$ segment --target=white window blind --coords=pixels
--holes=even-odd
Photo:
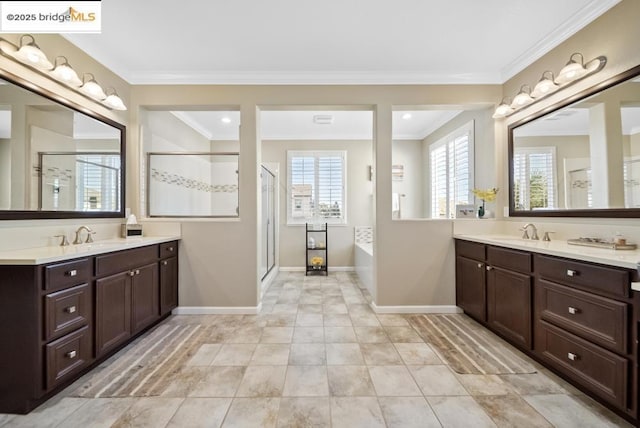
[[[331,223],[346,223],[346,152],[342,151],[335,152],[325,151],[288,151],[288,223],[299,224],[316,220]]]
[[[468,204],[471,200],[470,191],[473,185],[473,155],[474,151],[473,142],[473,121],[472,121],[430,146],[431,208],[431,218],[453,218],[455,214],[455,206],[459,204]]]
[[[120,207],[119,195],[120,165],[120,156],[97,154],[94,155],[88,154],[86,155],[78,155],[76,161],[76,197],[77,204],[76,209],[83,211],[117,211]]]
[[[514,149],[513,171],[514,177],[514,204],[516,209],[526,210],[545,209],[553,209],[557,207],[556,201],[557,197],[556,184],[557,180],[556,173],[556,158],[555,147],[522,147]]]

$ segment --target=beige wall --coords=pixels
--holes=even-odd
[[[372,163],[372,142],[355,140],[332,141],[309,140],[305,141],[269,141],[262,142],[262,163],[276,163],[280,165],[280,197],[279,206],[280,210],[279,263],[281,267],[305,267],[305,232],[304,225],[287,225],[287,150],[347,150],[347,225],[329,225],[328,252],[329,267],[354,267],[353,253],[354,233],[354,226],[372,226],[373,194],[372,182],[368,180],[368,168]]]
[[[99,219],[77,220],[69,219],[67,220],[48,220],[0,221],[0,251],[51,245],[57,245],[59,240],[52,235],[63,233],[70,235],[79,225],[88,224],[97,232],[95,239],[106,239],[118,236],[121,219]],[[92,72],[103,87],[111,86],[115,88],[126,105],[131,109],[129,94],[130,85],[108,69],[59,35],[38,34],[34,36],[38,44],[51,60],[57,56],[62,55],[68,58],[69,62],[80,75],[84,72]],[[130,111],[118,112],[110,110],[79,95],[74,91],[31,70],[26,67],[0,55],[0,69],[33,83],[61,97],[71,100],[87,111],[92,111],[128,126]],[[127,174],[127,206],[135,202],[132,198],[130,174]],[[18,45],[20,34],[3,34],[2,37]],[[131,154],[132,146],[128,146],[127,168],[130,172],[134,166],[131,162]],[[127,126],[127,139],[132,133],[131,128]]]
[[[640,3],[636,0],[622,0],[621,2],[583,29],[506,82],[504,86],[504,95],[513,96],[522,84],[535,85],[544,70],[552,70],[556,73],[565,65],[572,53],[581,52],[587,61],[601,55],[607,56],[607,64],[602,71],[552,95],[545,99],[503,120],[496,121],[496,138],[498,162],[498,170],[502,171],[500,181],[504,189],[508,187],[507,164],[507,126],[539,111],[576,93],[640,64],[640,51],[636,42],[640,39],[640,28],[637,24],[637,20],[640,15]],[[507,220],[520,223],[531,219],[541,223],[548,222],[584,224],[585,233],[593,222],[599,224],[622,225],[637,223],[635,219],[575,219],[513,218]],[[508,206],[508,195],[505,191],[499,196],[498,205]]]

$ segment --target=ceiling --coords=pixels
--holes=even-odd
[[[502,83],[619,2],[621,0],[428,0],[326,0],[320,3],[295,0],[236,0],[232,1],[170,0],[139,1],[123,0],[104,0],[102,4],[102,34],[68,34],[66,38],[132,84],[227,84],[278,83],[289,84],[476,83]]]
[[[373,115],[371,111],[334,110],[308,111],[281,110],[276,111],[261,111],[260,123],[261,127],[260,135],[262,140],[371,140],[373,136]],[[209,140],[223,140],[238,141],[239,135],[240,115],[238,111],[171,111],[172,114]],[[462,112],[464,110],[430,110],[408,111],[393,111],[393,140],[421,140]],[[314,116],[331,116],[331,124],[314,124]]]

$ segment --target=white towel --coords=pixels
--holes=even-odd
[[[399,212],[400,210],[400,194],[398,193],[392,193],[392,212]]]

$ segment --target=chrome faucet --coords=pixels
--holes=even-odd
[[[528,223],[522,227],[524,228],[519,229],[522,230],[523,234],[522,238],[524,239],[539,240],[538,234],[537,233],[537,229],[533,223]],[[531,236],[529,236],[528,231],[529,226],[530,227],[532,228],[532,232]]]
[[[75,233],[75,239],[73,243],[74,245],[81,244],[83,243],[80,237],[81,235],[82,230],[86,230],[87,232],[87,237],[85,241],[85,243],[92,243],[94,242],[92,237],[96,232],[92,231],[89,227],[83,225],[78,228]]]

